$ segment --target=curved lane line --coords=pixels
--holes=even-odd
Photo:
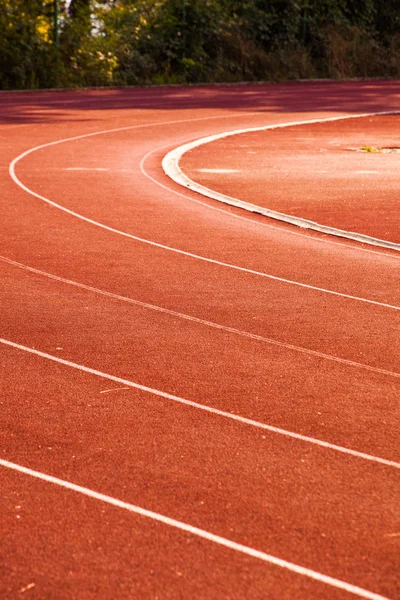
[[[42,149],[63,143],[91,137],[98,135],[158,125],[187,122],[189,121],[181,121],[125,127],[89,133],[59,140],[37,146],[26,151],[17,156],[9,165],[9,174],[15,184],[29,194],[54,207],[74,217],[103,229],[130,239],[181,255],[208,263],[213,264],[241,272],[247,273],[283,283],[352,300],[382,307],[398,311],[400,310],[400,306],[393,305],[324,288],[276,276],[263,272],[216,260],[152,241],[123,231],[106,225],[84,216],[61,205],[35,192],[23,184],[17,176],[15,170],[16,166],[22,159],[36,151]],[[202,118],[194,120],[203,120],[208,118]],[[281,126],[289,126],[289,124],[285,124]]]
[[[374,462],[393,468],[400,469],[400,463],[392,461],[340,446],[314,438],[265,424],[257,421],[191,401],[181,397],[174,395],[122,378],[66,360],[50,354],[25,346],[0,337],[0,343],[5,345],[52,361],[105,379],[167,399],[175,402],[230,419],[234,421],[278,434],[342,453]]]
[[[200,146],[229,137],[242,134],[263,131],[273,130],[290,126],[298,126],[316,123],[337,121],[354,118],[362,118],[381,115],[399,114],[399,111],[387,111],[383,112],[360,114],[318,119],[258,127],[241,129],[205,137],[178,147],[171,151],[163,158],[162,165],[165,173],[174,181],[182,186],[214,200],[280,221],[306,229],[311,229],[325,234],[332,235],[375,246],[383,247],[391,250],[400,251],[400,244],[376,238],[370,236],[323,225],[303,218],[282,213],[253,204],[212,190],[194,181],[184,174],[179,165],[179,161],[185,153]]]
[[[332,361],[348,366],[367,370],[375,373],[393,377],[400,378],[400,373],[339,357],[281,341],[220,324],[212,321],[205,320],[200,318],[128,297],[120,295],[85,284],[71,280],[46,272],[37,269],[10,259],[0,255],[0,260],[6,263],[21,269],[47,278],[117,300],[133,304],[140,307],[169,315],[175,317],[237,335],[250,339],[273,345],[312,356]]]
[[[12,470],[84,495],[147,518],[151,519],[227,548],[260,560],[266,563],[283,568],[295,573],[368,600],[388,600],[390,599],[351,584],[320,573],[241,544],[191,525],[150,510],[120,500],[59,478],[39,472],[6,460],[0,459],[0,466]]]

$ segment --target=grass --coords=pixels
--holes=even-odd
[[[372,153],[379,153],[382,151],[378,148],[377,148],[367,145],[363,145],[361,148],[362,151]]]

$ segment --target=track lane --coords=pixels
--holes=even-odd
[[[137,299],[120,295],[75,281],[60,277],[51,273],[45,272],[9,259],[0,255],[0,260],[5,263],[16,267],[30,273],[55,281],[123,302],[165,314],[219,330],[262,342],[306,354],[347,365],[357,369],[361,369],[393,377],[400,377],[400,373],[379,368],[363,363],[352,361],[324,353],[311,350],[307,348],[290,344],[286,344],[276,339],[259,336],[240,329],[232,328],[215,322],[202,319],[192,316],[188,314],[175,311],[153,304],[143,302]]]
[[[250,338],[239,338],[228,331],[207,328],[198,323],[180,319],[173,315],[148,310],[144,307],[121,302],[117,299],[95,295],[84,289],[60,288],[59,282],[25,273],[11,265],[3,265],[3,281],[10,305],[2,308],[4,338],[126,379],[194,401],[273,425],[378,456],[396,459],[390,448],[395,449],[398,432],[397,420],[385,418],[385,430],[381,430],[383,405],[393,417],[398,409],[396,398],[400,385],[398,378],[367,371],[362,374],[348,365],[296,352],[289,348],[268,345]],[[75,335],[77,331],[85,332],[84,337]],[[375,427],[373,437],[370,428],[374,423]],[[35,298],[35,304],[30,303],[30,298]]]
[[[134,389],[143,391],[164,399],[211,414],[216,415],[225,419],[271,433],[294,439],[323,448],[379,464],[399,469],[400,463],[346,447],[291,431],[287,430],[236,414],[232,411],[225,411],[171,394],[167,392],[146,386],[140,383],[130,380],[61,358],[53,354],[45,353],[40,350],[22,345],[0,337],[0,343],[7,347],[13,348],[71,368],[81,372],[89,373],[106,380],[118,384],[123,387],[106,389],[99,393],[108,393],[113,391]],[[64,350],[60,346],[55,350]]]
[[[40,358],[10,353],[6,360],[16,359],[11,364],[23,365],[30,382],[29,397],[24,382],[17,379],[10,387],[10,396],[29,398],[16,413],[9,412],[7,453],[21,463],[74,482],[204,529],[245,545],[308,565],[318,562],[320,572],[339,573],[348,580],[365,584],[373,582],[375,562],[385,555],[387,564],[386,583],[380,588],[388,593],[395,585],[396,579],[390,576],[393,564],[390,549],[392,542],[386,535],[396,528],[396,518],[393,501],[395,478],[390,468],[375,466],[339,455],[327,461],[326,450],[308,447],[294,439],[289,446],[273,436],[245,429],[239,424],[221,425],[213,415],[197,415],[183,406],[174,410],[141,392],[118,390],[108,395],[100,394],[111,385],[84,373],[70,374],[68,369],[57,364],[48,369]],[[309,534],[306,548],[302,547],[302,531],[306,528]],[[69,398],[67,413],[65,404],[59,404],[60,388],[65,402]],[[172,426],[177,435],[172,445],[169,433]],[[154,439],[149,443],[147,431],[151,425]],[[364,524],[374,524],[375,536]],[[291,466],[290,476],[284,465],[287,460]],[[372,481],[375,490],[372,495],[369,490]],[[112,467],[120,464],[118,472]]]
[[[162,594],[163,598],[192,597],[217,599],[223,597],[242,597],[248,594],[257,599],[265,598],[265,590],[270,589],[272,594],[279,594],[283,586],[300,600],[308,600],[315,592],[328,600],[350,599],[357,597],[278,568],[269,568],[261,561],[224,549],[192,536],[139,517],[92,499],[53,487],[22,475],[9,472],[4,478],[4,488],[7,501],[4,505],[9,515],[8,526],[12,534],[5,549],[19,559],[18,568],[13,571],[5,596],[8,600],[20,595],[18,591],[35,582],[35,587],[28,590],[34,599],[44,596],[53,597],[56,589],[58,599],[70,599],[73,594],[84,594],[86,598],[111,598],[117,593],[120,598],[129,599],[138,595],[149,600]],[[37,556],[41,563],[30,564],[26,559],[31,550],[30,539],[42,537],[45,526],[47,534],[47,544],[37,547]],[[32,500],[39,495],[44,498],[42,507]],[[21,506],[20,521],[15,520],[17,506]],[[153,551],[156,538],[158,552]]]
[[[328,295],[318,292],[264,279],[261,286],[259,277],[224,268],[222,280],[220,265],[209,264],[200,276],[194,269],[198,265],[189,257],[183,256],[176,260],[165,262],[165,252],[161,249],[153,249],[150,255],[147,249],[139,245],[132,247],[130,239],[113,246],[118,254],[118,261],[112,256],[112,268],[114,272],[118,265],[117,277],[122,284],[116,288],[119,293],[203,318],[215,320],[222,324],[308,348],[385,369],[397,371],[399,339],[396,335],[399,312],[336,296],[334,305],[327,301]],[[98,275],[99,285],[107,290],[115,291],[109,284],[114,275],[104,268]],[[80,259],[86,270],[93,271],[87,257],[98,255],[98,248],[93,249],[89,242],[88,255]],[[109,241],[105,235],[104,250],[106,253]],[[65,253],[65,240],[62,235],[60,240]],[[85,276],[83,280],[92,283],[91,276]],[[97,244],[102,240],[98,235]]]

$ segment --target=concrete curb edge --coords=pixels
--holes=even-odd
[[[162,167],[167,176],[180,185],[195,192],[214,200],[258,214],[305,229],[310,229],[322,233],[392,250],[400,251],[400,244],[376,238],[355,232],[347,231],[317,223],[309,220],[282,213],[255,205],[241,200],[212,190],[190,179],[181,169],[179,163],[182,156],[187,152],[202,145],[228,137],[241,134],[316,123],[335,121],[353,118],[359,118],[383,115],[399,114],[400,111],[385,111],[307,120],[258,127],[239,129],[205,137],[178,147],[167,153],[162,160]]]

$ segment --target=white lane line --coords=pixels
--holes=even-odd
[[[272,275],[268,273],[262,272],[202,256],[136,236],[93,220],[52,201],[49,199],[35,192],[26,186],[20,181],[15,172],[15,168],[18,162],[30,154],[34,151],[66,142],[111,132],[139,128],[140,126],[127,127],[77,136],[41,145],[26,151],[18,156],[10,163],[9,172],[11,177],[16,184],[18,186],[29,194],[58,209],[85,222],[89,223],[105,230],[142,243],[207,263],[258,276],[274,281],[278,281],[282,283],[331,295],[344,298],[351,300],[394,310],[399,311],[400,306],[393,305],[324,288]]]
[[[400,463],[399,463],[333,444],[317,439],[272,426],[231,413],[194,402],[138,383],[93,369],[23,345],[14,342],[0,337],[0,343],[5,345],[52,361],[105,379],[167,399],[185,405],[227,418],[240,423],[245,424],[312,444],[328,449],[337,451],[347,455],[353,456],[398,469],[400,469]]]
[[[32,583],[29,584],[19,589],[19,593],[23,593],[33,588],[36,584],[32,582]]]
[[[369,600],[389,600],[388,598],[335,578],[320,573],[266,553],[241,544],[191,525],[153,511],[134,505],[70,482],[17,464],[0,458],[0,466],[12,470],[84,495],[91,498],[128,511],[135,514],[154,520],[163,524],[180,530],[224,547],[249,556],[300,575]]]
[[[162,164],[165,174],[178,184],[202,195],[225,204],[242,209],[303,228],[314,230],[324,234],[336,236],[359,242],[381,247],[395,251],[400,251],[400,244],[355,232],[342,230],[334,227],[328,226],[306,219],[263,207],[213,190],[193,180],[184,173],[180,167],[179,162],[184,154],[203,145],[233,136],[279,129],[289,127],[287,123],[258,127],[246,128],[208,136],[180,146],[169,152],[163,159]],[[294,122],[291,126],[302,126],[311,124],[346,120],[354,118],[358,119],[373,116],[398,114],[399,111],[384,111],[386,112],[339,116],[322,119]]]
[[[216,329],[244,337],[250,339],[273,345],[312,356],[336,362],[348,366],[367,370],[376,373],[397,378],[400,378],[400,373],[331,355],[259,335],[210,321],[141,301],[128,297],[123,296],[58,276],[34,268],[7,258],[0,255],[0,260],[6,263],[31,273],[45,277],[58,282],[66,284],[117,300],[129,303],[142,308],[148,309]]]
[[[359,174],[378,174],[381,172],[377,171],[373,171],[361,170],[356,170],[358,171],[354,171],[354,173]]]
[[[78,214],[50,201],[31,190],[26,186],[16,177],[15,170],[15,165],[26,156],[41,149],[68,142],[95,136],[150,127],[155,127],[208,120],[226,119],[243,117],[243,114],[235,112],[231,114],[161,122],[143,124],[110,129],[93,132],[59,140],[37,146],[28,150],[15,158],[9,166],[9,174],[16,184],[30,194],[80,219],[102,228],[124,236],[133,238],[143,242],[151,244],[152,242],[138,238],[106,226]],[[239,219],[247,221],[265,228],[273,229],[285,234],[303,237],[313,241],[317,243],[332,244],[356,251],[366,252],[381,256],[392,258],[397,258],[394,254],[390,254],[376,251],[358,246],[349,246],[336,241],[319,238],[295,231],[287,230],[282,230],[282,228],[268,223],[261,223],[252,219],[224,210],[206,203],[184,194],[180,194],[174,190],[162,184],[150,176],[146,172],[142,167],[146,158],[161,148],[159,148],[148,153],[141,161],[141,169],[144,175],[158,185],[171,192],[210,209],[219,211]],[[259,113],[247,113],[246,116],[259,116]],[[162,148],[170,147],[170,144]],[[288,123],[287,126],[291,125],[293,123]],[[373,113],[377,115],[382,113]]]
[[[104,394],[113,392],[123,390],[128,390],[131,388],[127,387],[117,387],[119,388],[114,388],[105,390],[101,390],[100,393],[100,394]]]

